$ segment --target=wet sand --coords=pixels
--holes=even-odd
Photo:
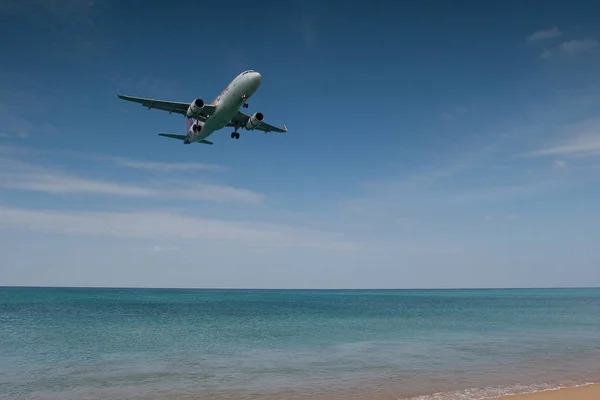
[[[600,399],[600,384],[595,384],[586,386],[571,388],[567,388],[536,393],[519,395],[504,396],[497,399],[498,400],[596,400]]]

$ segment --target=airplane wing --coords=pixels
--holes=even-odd
[[[281,133],[287,132],[287,128],[285,125],[281,128],[271,125],[263,121],[259,126],[254,129],[256,130],[260,130],[266,133],[271,131]],[[240,111],[238,113],[227,126],[232,127],[234,126],[234,122],[237,122],[240,126],[244,126],[247,122],[250,116]]]
[[[190,104],[188,103],[168,101],[151,99],[128,96],[117,93],[117,97],[124,100],[137,103],[149,109],[157,109],[174,113],[180,114],[185,116],[188,108]],[[216,108],[215,106],[207,104],[206,103],[201,112],[203,119],[213,114]]]

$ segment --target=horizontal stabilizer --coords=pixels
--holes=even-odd
[[[187,135],[175,134],[171,134],[159,133],[158,135],[160,136],[177,139],[180,140],[185,140],[186,136]]]
[[[185,141],[185,140],[187,136],[185,135],[178,134],[174,134],[158,133],[159,136],[171,138]],[[196,143],[200,143],[209,145],[213,145],[213,142],[211,142],[207,140],[202,140]]]

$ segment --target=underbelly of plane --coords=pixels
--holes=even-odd
[[[210,136],[214,132],[223,128],[232,120],[237,113],[239,108],[235,108],[235,105],[230,105],[228,108],[226,104],[221,103],[215,112],[211,117],[207,119],[200,133],[195,137],[195,141],[199,141],[204,139]]]

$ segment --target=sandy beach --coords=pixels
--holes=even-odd
[[[504,396],[497,399],[500,400],[595,400],[600,399],[600,384],[594,384],[580,387],[570,388],[566,388],[558,390],[548,391],[537,393],[518,395]]]

